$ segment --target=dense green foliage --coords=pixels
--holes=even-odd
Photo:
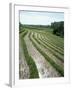
[[[55,34],[59,36],[64,37],[64,22],[62,20],[61,22],[57,22],[51,23],[51,27],[53,28],[53,34]]]
[[[19,22],[19,33],[20,33],[24,32],[25,28],[24,30],[24,25]]]

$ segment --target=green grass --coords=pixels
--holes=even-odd
[[[43,41],[45,40],[39,40],[38,36],[37,39],[34,35],[33,37],[36,41],[36,42],[42,46],[46,49],[56,57],[61,61],[64,62],[63,58],[59,56],[61,55],[59,54],[57,53],[59,52],[57,52],[51,48],[49,48],[49,46],[44,42]]]
[[[39,78],[38,71],[35,63],[31,56],[29,55],[26,44],[24,39],[23,39],[27,33],[27,31],[23,32],[20,34],[20,36],[21,42],[24,54],[26,61],[29,67],[30,74],[30,78]]]
[[[47,42],[44,38],[44,35],[42,39],[41,35],[40,33],[40,38],[38,33],[36,38],[34,34],[34,38],[36,41],[47,49],[53,54],[57,57],[61,59],[65,59],[63,57],[64,54],[63,51],[62,51],[55,47],[48,41]]]
[[[44,31],[39,33],[41,34],[41,35],[45,37],[45,39],[49,40],[51,42],[55,45],[62,48],[63,50],[64,46],[64,39],[59,37],[60,36],[56,36],[50,33],[51,32],[46,32]]]
[[[50,41],[50,38],[43,36],[40,34],[40,39],[46,42],[48,43],[46,44],[50,43],[49,44],[59,50],[64,53],[64,50],[58,46],[54,44],[54,43]]]

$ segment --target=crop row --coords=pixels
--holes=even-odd
[[[40,44],[40,46],[42,46],[42,43],[41,42],[43,42],[41,41],[40,43],[39,39],[35,37],[35,34],[31,35],[31,33],[29,35],[29,37],[31,41],[38,51],[45,57],[45,58],[61,74],[61,76],[64,76],[64,70],[63,70],[63,67],[62,67],[56,63],[55,63],[55,61],[54,62],[52,58],[49,57],[41,48],[37,45]],[[35,42],[35,41],[37,41]],[[38,42],[36,43],[36,42]],[[39,43],[37,44],[37,43]]]
[[[39,78],[39,76],[37,68],[35,63],[33,59],[29,54],[27,48],[24,38],[27,33],[27,31],[23,31],[25,32],[20,33],[21,44],[22,46],[24,55],[27,63],[29,67],[30,74],[30,78]]]
[[[62,49],[64,48],[64,42],[63,38],[59,38],[58,36],[55,36],[48,32],[43,32],[45,31],[41,32],[43,31],[39,31],[36,33],[40,32],[38,33],[45,37],[45,39],[49,40],[51,43]]]
[[[46,43],[41,43],[44,41],[40,41],[37,37],[36,39],[33,33],[33,37],[39,46],[51,59],[57,64],[63,67],[63,63],[61,62],[61,58],[59,61],[59,58],[58,58],[54,55],[55,54],[50,51],[50,47],[49,49],[45,44]],[[46,47],[47,47],[47,48],[46,49]]]
[[[35,36],[36,41],[46,48],[47,49],[54,55],[58,58],[63,62],[64,57],[63,59],[63,57],[64,56],[57,52],[60,51],[56,49],[55,51],[55,49],[52,45],[52,48],[49,43],[45,42],[45,40],[40,38],[40,36],[39,38],[37,34],[37,39]],[[57,50],[57,51],[56,52],[56,50]]]

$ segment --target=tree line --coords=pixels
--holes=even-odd
[[[58,36],[64,37],[64,21],[59,21],[61,22],[55,22],[51,23],[51,28],[53,28],[53,34],[57,35]]]
[[[58,22],[52,22],[51,25],[24,25],[19,22],[19,29],[21,33],[24,29],[24,28],[37,29],[38,29],[38,30],[43,28],[44,31],[45,28],[49,29],[47,28],[52,28],[54,30],[52,31],[53,33],[54,34],[58,36],[64,37],[64,21],[60,21]]]

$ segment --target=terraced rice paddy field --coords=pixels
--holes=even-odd
[[[30,29],[32,28],[23,28],[25,29],[20,32],[19,33],[19,78],[22,79],[38,78],[47,78],[52,77],[50,78],[55,77],[63,77],[64,75],[64,38],[62,38],[53,34],[52,33],[49,28],[49,30],[44,30],[39,28],[39,30],[36,28]]]

